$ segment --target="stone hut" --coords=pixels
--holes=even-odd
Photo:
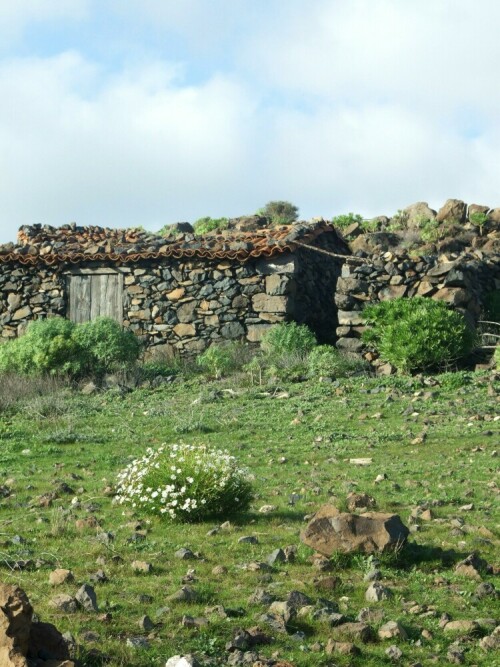
[[[349,254],[348,246],[330,224],[322,220],[272,228],[259,227],[259,222],[200,237],[193,234],[189,225],[166,237],[151,234],[139,229],[119,230],[70,224],[58,228],[38,225],[21,227],[17,243],[0,244],[0,341],[21,335],[31,320],[62,315],[76,322],[84,322],[101,315],[112,317],[143,340],[147,348],[155,347],[168,353],[196,354],[213,342],[240,339],[256,343],[273,323],[292,320],[308,324],[323,342],[333,342],[338,321],[333,296],[342,265],[342,255]]]

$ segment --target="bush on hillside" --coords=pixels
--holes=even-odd
[[[135,361],[139,355],[140,343],[131,332],[123,330],[116,321],[102,317],[87,323],[77,325],[70,321],[57,317],[31,322],[25,334],[17,339],[0,346],[0,372],[9,372],[27,375],[44,375],[42,374],[80,376],[87,373],[99,375],[114,369],[118,365],[126,365]]]
[[[500,346],[497,346],[494,353],[494,357],[495,366],[497,370],[500,370]]]
[[[72,322],[61,318],[51,318],[30,323],[24,335],[0,347],[0,372],[15,372],[27,375],[50,374],[78,374],[85,368],[87,360],[84,351],[73,338],[75,326]]]
[[[197,220],[193,225],[194,232],[198,235],[203,235],[213,231],[226,229],[229,224],[229,219],[224,217],[215,219],[210,217],[204,217]]]
[[[130,365],[137,360],[140,350],[140,343],[132,331],[123,329],[117,321],[107,317],[97,317],[96,319],[75,326],[73,338],[79,346],[83,349],[90,364],[89,370],[98,375],[105,373],[119,367]]]
[[[171,521],[198,521],[210,518],[223,518],[247,509],[253,497],[251,480],[247,470],[240,467],[234,457],[223,451],[204,445],[173,444],[169,446],[165,444],[155,450],[148,448],[145,456],[132,462],[119,474],[116,503],[126,503]]]
[[[277,356],[289,354],[301,356],[305,356],[316,346],[317,342],[316,338],[313,332],[304,324],[300,325],[295,322],[281,323],[270,328],[264,335],[261,342],[261,346],[264,352],[270,356]]]
[[[224,345],[217,345],[213,344],[200,355],[196,359],[197,365],[205,372],[216,379],[219,379],[235,367],[235,346],[230,344]]]
[[[476,343],[476,334],[467,324],[462,314],[449,309],[445,303],[422,297],[409,298],[400,298],[375,304],[365,308],[363,316],[368,327],[362,338],[377,351],[382,359],[390,363],[400,372],[440,368],[457,361],[472,351]]]
[[[270,201],[262,208],[257,211],[257,214],[264,216],[270,221],[270,226],[289,225],[298,220],[298,207],[287,201]]]

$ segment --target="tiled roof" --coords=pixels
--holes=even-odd
[[[20,228],[18,235],[18,243],[0,245],[0,263],[15,262],[33,265],[37,264],[56,265],[62,263],[78,264],[93,261],[107,261],[121,263],[132,263],[142,259],[187,258],[226,259],[244,261],[251,258],[270,257],[287,252],[293,252],[300,243],[310,243],[318,236],[324,233],[336,233],[331,224],[322,220],[247,232],[228,230],[215,234],[200,236],[188,233],[167,237],[152,234],[139,229],[111,229],[94,226],[80,227],[74,224],[58,227],[36,225]]]

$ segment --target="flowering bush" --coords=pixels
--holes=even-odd
[[[216,516],[221,516],[247,509],[252,498],[252,488],[248,470],[239,467],[236,459],[225,451],[212,448],[206,445],[163,444],[156,450],[148,448],[145,455],[129,464],[119,475],[116,502],[121,503],[129,503],[136,507],[164,517],[170,520],[195,521]]]

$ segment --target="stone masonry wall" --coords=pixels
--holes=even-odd
[[[243,339],[255,344],[272,324],[294,318],[297,271],[297,255],[286,254],[270,259],[251,260],[245,263],[227,261],[211,262],[204,260],[170,260],[166,262],[147,260],[132,266],[122,265],[116,268],[124,274],[123,309],[123,323],[145,342],[146,346],[163,346],[164,351],[185,354],[194,354],[201,351],[214,341]],[[17,264],[0,264],[0,340],[12,338],[22,334],[30,320],[54,316],[67,316],[67,273],[71,266],[48,267],[44,265],[28,266]],[[98,270],[102,265],[112,269],[109,264],[101,265],[94,263],[85,266]]]
[[[0,340],[17,337],[23,333],[29,321],[54,315],[64,316],[66,312],[65,281],[61,271],[50,267],[42,266],[36,269],[32,267],[18,264],[0,264]]]
[[[361,336],[364,329],[361,312],[366,304],[401,297],[423,296],[444,301],[454,308],[464,313],[473,324],[479,319],[484,297],[487,293],[500,288],[500,256],[496,254],[484,256],[480,253],[461,256],[452,261],[438,262],[437,257],[424,257],[412,258],[405,254],[397,255],[391,252],[387,252],[377,257],[372,257],[363,262],[343,264],[342,275],[338,280],[335,301],[338,310],[337,347],[347,352],[361,354],[365,351]],[[367,353],[367,358],[372,361],[371,354]]]

